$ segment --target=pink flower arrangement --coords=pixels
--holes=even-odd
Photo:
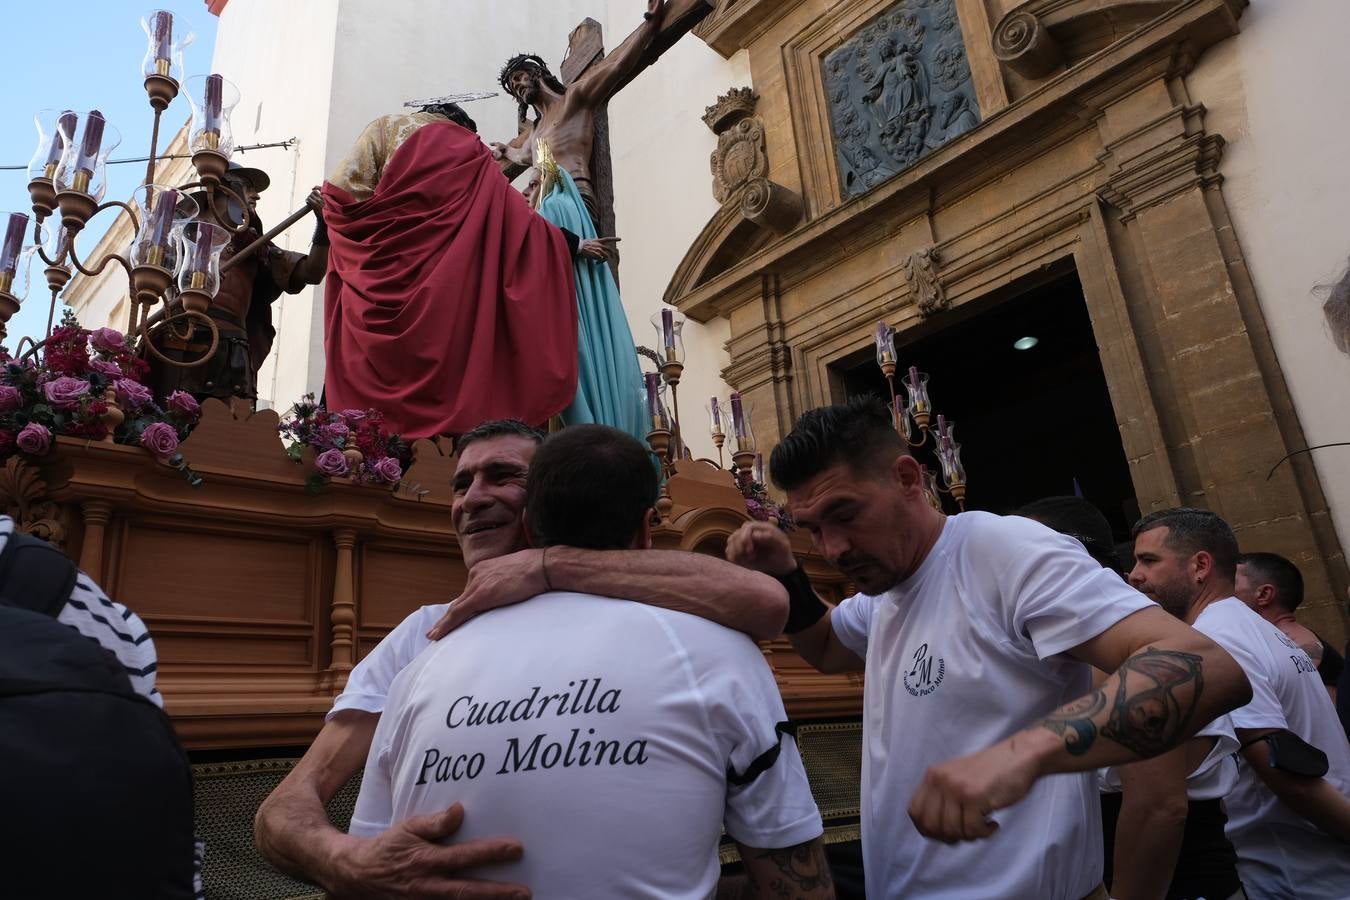
[[[120,378],[113,382],[117,400],[127,410],[136,410],[153,401],[151,390],[138,382],[128,378]]]
[[[310,478],[309,489],[317,491],[331,478],[349,477],[355,483],[393,486],[400,482],[410,458],[410,448],[398,435],[390,434],[384,426],[384,415],[374,410],[347,410],[335,412],[318,405],[311,393],[293,406],[290,416],[278,427],[282,434],[290,439],[287,452],[298,462],[305,446],[318,452],[314,462],[319,472]]]
[[[180,389],[170,394],[165,402],[170,411],[179,415],[194,418],[200,415],[200,406],[192,395]]]
[[[111,437],[117,443],[144,447],[159,456],[169,456],[200,418],[200,411],[192,397],[186,395],[164,408],[156,404],[149,388],[143,382],[149,366],[135,354],[125,337],[113,329],[86,330],[68,313],[37,354],[18,361],[0,346],[0,457],[16,452],[38,456],[51,451],[56,436],[68,436],[97,442]],[[124,415],[111,436],[108,427],[109,402],[104,399],[110,386]]]
[[[146,426],[142,431],[140,437],[140,444],[160,458],[168,458],[177,450],[179,443],[178,435],[174,427],[164,422],[156,422]]]
[[[52,435],[49,429],[42,425],[35,422],[29,422],[18,434],[15,439],[15,443],[19,450],[30,455],[39,456],[45,454],[51,445]]]
[[[341,450],[335,449],[328,449],[319,454],[316,458],[315,463],[320,472],[330,477],[339,477],[347,475],[349,470],[349,463]]]
[[[49,403],[58,408],[69,409],[79,406],[81,400],[87,398],[91,391],[91,384],[87,379],[65,376],[59,376],[43,385],[43,393]]]

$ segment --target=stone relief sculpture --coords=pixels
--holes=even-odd
[[[904,263],[904,274],[910,289],[910,296],[916,303],[920,314],[925,317],[950,305],[940,278],[938,267],[941,260],[937,248],[931,246],[914,251]]]
[[[753,114],[759,98],[750,87],[731,89],[706,110],[703,120],[718,137],[718,145],[710,158],[714,198],[723,206],[738,202],[740,214],[748,220],[777,233],[788,232],[801,218],[801,198],[793,191],[768,179],[769,168],[763,119]]]
[[[706,110],[703,120],[718,137],[718,145],[711,157],[710,163],[714,178],[713,191],[715,199],[724,204],[752,179],[766,177],[768,170],[763,121],[753,114],[759,98],[750,87],[731,89]]]
[[[902,0],[857,31],[845,44],[824,58],[824,73],[842,187],[845,198],[860,195],[911,166],[921,156],[979,124],[979,110],[953,0]]]

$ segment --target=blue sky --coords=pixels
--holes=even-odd
[[[217,23],[201,0],[165,0],[134,3],[127,0],[102,0],[59,7],[63,11],[54,19],[58,7],[47,3],[6,3],[5,30],[8,35],[5,89],[0,96],[0,166],[21,165],[19,170],[0,170],[0,212],[31,212],[25,168],[38,139],[31,117],[42,108],[71,108],[81,113],[97,107],[122,134],[122,142],[112,155],[112,159],[147,155],[154,116],[142,84],[141,65],[147,44],[139,19],[155,7],[172,11],[175,17],[175,34],[184,21],[197,36],[185,51],[185,77],[209,73]],[[45,330],[49,296],[39,263],[32,271],[32,285],[19,313],[9,322],[6,344],[12,349],[23,334],[40,340]],[[109,166],[107,198],[126,200],[144,178],[145,162]],[[186,97],[181,94],[163,114],[160,149],[190,115]],[[116,218],[114,209],[99,214],[79,237],[78,246],[87,253]],[[47,43],[39,35],[52,35]]]

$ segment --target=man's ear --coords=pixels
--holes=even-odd
[[[891,476],[895,484],[906,494],[917,493],[921,494],[923,490],[923,480],[921,466],[915,458],[907,453],[902,453],[896,457],[891,467]]]
[[[1210,553],[1202,550],[1197,552],[1191,557],[1190,564],[1191,571],[1197,582],[1203,583],[1211,577],[1215,570],[1214,559]]]
[[[1275,600],[1276,591],[1274,586],[1270,584],[1262,584],[1256,589],[1255,596],[1255,600],[1257,607],[1263,609],[1273,604]]]
[[[651,524],[658,511],[654,507],[650,507],[643,514],[638,530],[634,536],[632,549],[651,549],[652,545],[651,532]]]

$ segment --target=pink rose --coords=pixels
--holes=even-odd
[[[141,434],[140,441],[141,445],[157,456],[165,459],[177,450],[179,442],[175,429],[166,423],[158,422],[147,426]]]
[[[379,480],[386,484],[396,484],[402,477],[404,473],[397,457],[388,456],[379,460],[373,464],[374,473]]]
[[[47,383],[43,387],[45,397],[51,404],[60,408],[73,408],[89,394],[90,387],[88,382],[84,379],[67,376],[61,376]]]
[[[95,371],[114,379],[121,378],[124,374],[119,365],[111,361],[99,359],[90,360],[90,367]]]
[[[21,451],[33,455],[42,455],[50,448],[51,440],[51,432],[44,426],[37,423],[29,423],[18,434],[15,441],[17,446]]]
[[[11,411],[17,408],[21,405],[22,399],[21,393],[17,388],[7,385],[0,385],[0,412],[6,412]]]
[[[114,387],[118,401],[125,407],[131,409],[137,409],[152,402],[153,398],[150,390],[140,383],[128,378],[119,378],[114,383]]]
[[[166,402],[169,410],[182,416],[195,417],[200,413],[200,406],[192,395],[184,391],[178,390],[169,395]]]
[[[93,346],[99,351],[114,353],[124,351],[126,347],[124,335],[112,328],[103,327],[93,331],[91,335]]]
[[[341,412],[341,416],[345,419],[349,420],[354,424],[360,424],[366,417],[366,412],[355,409],[348,409]]]
[[[340,450],[334,449],[329,449],[318,455],[316,459],[316,465],[320,472],[331,477],[340,477],[348,474],[349,466],[346,458]]]

